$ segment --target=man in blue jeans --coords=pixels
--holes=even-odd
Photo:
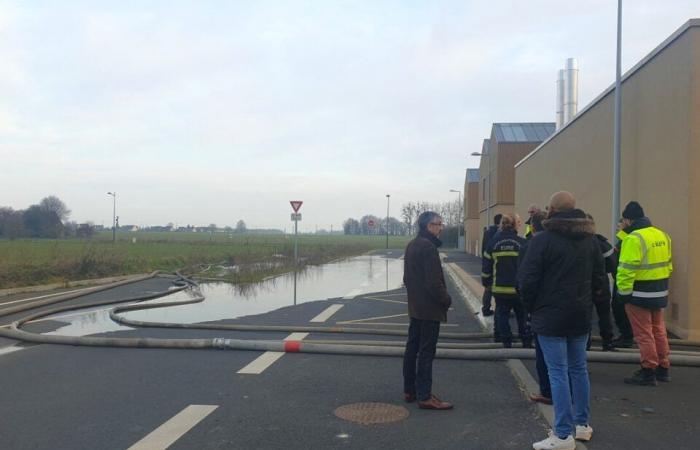
[[[518,283],[522,299],[531,313],[532,327],[537,336],[548,370],[555,416],[554,429],[546,439],[533,444],[534,450],[575,450],[575,439],[586,441],[591,439],[593,431],[589,424],[590,404],[590,385],[588,377],[586,358],[586,345],[591,328],[593,302],[605,301],[610,292],[603,257],[596,239],[593,221],[587,218],[584,212],[575,208],[575,199],[571,193],[563,191],[554,194],[550,200],[548,217],[543,223],[544,231],[536,235],[531,239],[518,273]]]
[[[454,406],[437,398],[432,392],[432,365],[439,335],[440,322],[446,322],[448,310],[451,304],[451,298],[447,291],[438,250],[441,244],[438,237],[443,227],[442,219],[437,213],[429,211],[421,214],[418,219],[419,233],[407,246],[404,258],[404,283],[406,287],[410,322],[403,364],[404,388],[404,398],[406,402],[418,401],[418,406],[423,409],[444,410],[450,409]]]

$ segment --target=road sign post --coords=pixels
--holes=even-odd
[[[295,237],[294,246],[294,303],[296,306],[297,296],[297,290],[296,286],[298,261],[298,223],[301,219],[301,214],[298,212],[303,202],[301,201],[290,201],[290,205],[291,205],[294,212],[291,215],[291,220],[295,223],[294,230]]]

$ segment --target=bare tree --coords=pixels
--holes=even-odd
[[[57,197],[52,195],[42,199],[39,205],[42,211],[47,212],[52,212],[56,214],[61,222],[65,222],[69,217],[71,212],[63,201]]]

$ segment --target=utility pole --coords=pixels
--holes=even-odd
[[[389,245],[389,218],[390,194],[386,194],[387,202],[387,206],[386,227],[386,248],[388,251]]]
[[[117,227],[116,220],[116,192],[108,192],[107,194],[113,197],[113,225],[112,229],[113,233],[113,243],[116,243],[116,225]]]
[[[613,193],[612,204],[612,223],[611,240],[614,240],[617,230],[617,222],[620,216],[620,193],[621,161],[621,68],[621,44],[622,22],[622,0],[618,0],[617,23],[617,46],[616,69],[615,98],[614,96],[614,136],[613,169],[613,184],[612,189]]]

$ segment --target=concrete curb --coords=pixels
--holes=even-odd
[[[483,294],[483,287],[471,276],[455,263],[447,263],[445,266],[448,274],[463,297],[468,309],[472,311],[480,323],[482,330],[486,332],[492,330],[493,326],[493,321],[492,317],[484,317],[480,314],[481,308],[481,298]],[[505,362],[527,398],[530,394],[539,394],[539,385],[524,365],[520,359],[510,359]],[[552,406],[539,403],[535,403],[539,412],[552,429],[554,426],[554,414]],[[579,441],[576,441],[576,450],[587,450],[587,447]]]

